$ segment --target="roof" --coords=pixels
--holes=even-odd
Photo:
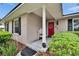
[[[56,3],[45,3],[47,4],[39,3],[35,3],[37,4],[31,3],[23,3],[19,6],[15,8],[17,9],[12,10],[9,14],[4,17],[1,22],[6,22],[14,19],[24,14],[28,14],[32,12],[34,13],[35,10],[35,12],[39,10],[37,9],[41,9],[43,5],[46,5],[46,8],[48,12],[49,12],[51,16],[56,17],[54,18],[58,19],[62,17],[61,15],[60,4]],[[56,6],[58,7],[55,7]],[[57,17],[57,15],[58,15],[58,16]]]

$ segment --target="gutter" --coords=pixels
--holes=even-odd
[[[16,7],[11,10],[5,17],[1,19],[1,23],[3,21],[14,12],[24,4],[25,3],[19,3]]]

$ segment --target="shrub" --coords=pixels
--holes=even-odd
[[[17,50],[16,49],[16,45],[12,43],[10,43],[10,42],[12,35],[11,33],[3,31],[0,31],[0,54],[6,56],[11,56],[15,54]],[[7,44],[6,45],[6,43],[7,43]]]
[[[1,29],[0,27],[0,31],[3,31],[2,27]]]
[[[77,56],[78,55],[79,57],[79,38],[76,34],[69,32],[61,32],[63,33],[58,33],[53,36],[52,35],[52,39],[49,43],[49,52],[50,52],[55,55],[62,56]]]
[[[8,32],[2,31],[0,31],[0,43],[5,43],[11,39],[12,34]]]
[[[73,33],[79,36],[79,31],[74,31]]]
[[[16,45],[15,44],[11,44],[5,47],[1,47],[1,51],[2,55],[7,56],[12,56],[16,53],[17,49],[16,51]]]

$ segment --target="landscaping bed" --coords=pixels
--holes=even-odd
[[[52,36],[51,39],[51,40],[48,45],[49,45],[49,47],[47,51],[45,52],[39,52],[35,55],[38,56],[79,56],[79,32],[60,32],[62,33],[57,33]]]
[[[12,44],[12,43],[16,45],[16,52],[12,55],[6,55],[9,56],[16,56],[19,52],[20,51],[27,46],[25,46],[25,45],[12,39],[13,40],[11,40],[6,43]],[[3,56],[5,55],[2,55],[0,52],[0,56]]]
[[[55,55],[58,56],[79,56],[79,40],[78,31],[77,33],[76,31],[77,35],[72,32],[60,32],[62,33],[57,33],[53,35],[55,36],[52,36],[52,39],[49,43],[49,52],[50,52]]]
[[[26,47],[25,45],[21,43],[16,41],[17,40],[11,40],[10,42],[14,43],[16,46],[16,50],[17,50],[15,54],[14,53],[15,57],[19,52],[20,51]]]
[[[13,56],[18,55],[16,54],[26,46],[16,41],[11,39],[12,35],[11,33],[3,31],[0,31],[0,56]]]
[[[60,32],[62,33],[57,33],[52,36],[51,39],[51,40],[48,45],[49,47],[47,51],[45,52],[39,52],[39,51],[34,55],[37,56],[79,56],[79,32]],[[18,52],[19,54],[19,50],[20,51],[26,47],[25,45],[21,44],[21,43],[11,39],[12,35],[11,33],[7,32],[0,32],[0,56],[16,56],[17,54]]]
[[[37,56],[55,56],[51,54],[52,53],[48,51],[44,52],[38,52],[34,55]]]

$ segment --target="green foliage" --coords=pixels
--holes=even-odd
[[[0,54],[4,56],[11,56],[15,54],[17,50],[16,49],[16,45],[12,43],[10,43],[10,42],[12,35],[11,33],[3,31],[0,31]]]
[[[12,34],[8,32],[2,31],[0,31],[0,43],[5,43],[11,39]]]
[[[12,44],[5,47],[1,47],[1,49],[0,47],[2,55],[7,56],[12,56],[16,53],[17,49],[16,51],[16,45],[14,44]]]
[[[3,31],[2,27],[1,29],[0,27],[0,31]]]
[[[62,56],[79,56],[79,37],[75,34],[71,32],[61,32],[63,33],[58,33],[53,36],[52,35],[52,39],[49,43],[49,51],[55,55]]]
[[[79,36],[79,31],[74,31],[73,33]]]

